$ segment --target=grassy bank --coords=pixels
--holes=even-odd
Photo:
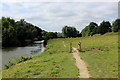
[[[77,45],[78,41],[81,41],[82,45],[82,52],[80,52],[80,54],[82,58],[86,63],[88,67],[88,69],[92,78],[113,78],[118,77],[118,37],[117,33],[114,33],[112,34],[100,36],[90,37],[81,38],[71,39],[72,42],[73,40],[73,46],[77,48],[78,47]]]
[[[72,58],[72,54],[69,53],[69,47],[64,47],[63,40],[61,39],[56,40],[55,38],[55,40],[51,40],[49,41],[47,47],[46,45],[46,50],[40,55],[33,57],[32,60],[27,61],[19,64],[17,64],[13,66],[8,69],[3,71],[3,78],[42,78],[40,77],[45,78],[52,78],[56,77],[69,78],[76,77],[77,79],[78,75],[78,70],[76,66],[73,64],[75,64],[75,60]]]
[[[78,46],[78,41],[81,41],[82,45],[82,52],[80,52],[80,54],[82,58],[86,63],[88,67],[91,77],[96,78],[113,78],[118,76],[118,35],[116,34],[112,35],[107,35],[90,37],[74,38],[68,38],[54,39],[49,41],[47,47],[46,45],[46,49],[41,55],[35,56],[32,59],[22,63],[17,64],[13,66],[8,69],[3,71],[3,78],[77,78],[78,76],[78,70],[76,66],[75,65],[75,61],[73,58],[71,53],[69,53],[69,46],[70,42],[72,42],[72,46],[77,48]]]

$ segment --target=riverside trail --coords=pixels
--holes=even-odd
[[[78,67],[79,71],[79,78],[89,78],[90,77],[87,67],[85,63],[80,57],[79,53],[77,49],[73,47],[73,49],[72,53],[74,58],[75,58],[76,62],[76,66]]]

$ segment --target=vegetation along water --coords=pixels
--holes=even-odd
[[[25,57],[21,56],[17,61],[17,63],[15,63],[11,61],[6,65],[4,70],[2,72],[2,77],[5,78],[78,78],[79,74],[79,70],[75,64],[76,60],[74,59],[72,54],[70,52],[70,42],[72,43],[72,47],[78,48],[78,43],[80,40],[81,44],[81,48],[82,50],[78,53],[81,57],[82,60],[85,61],[87,67],[91,78],[117,78],[118,76],[118,34],[120,27],[120,19],[116,19],[112,24],[108,21],[104,21],[100,23],[100,25],[94,22],[90,22],[88,26],[86,26],[80,33],[75,27],[71,26],[64,26],[61,33],[55,32],[48,32],[22,19],[19,21],[15,21],[14,19],[2,17],[2,39],[3,49],[9,47],[19,47],[16,49],[20,50],[20,55],[26,53],[24,54],[29,54],[29,53],[25,51],[21,52],[22,48],[19,48],[29,45],[33,43],[35,41],[42,40],[46,41],[43,43],[46,45],[46,49],[40,54],[33,56],[29,57]],[[29,50],[31,50],[30,48],[29,46]],[[11,54],[9,55],[13,55],[15,54]]]

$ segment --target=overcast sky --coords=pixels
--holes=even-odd
[[[106,21],[110,21],[111,23],[116,19],[118,18],[118,2],[112,2],[112,0],[111,1],[111,2],[92,2],[94,1],[90,2],[70,2],[42,2],[38,1],[34,2],[30,0],[29,1],[27,0],[26,2],[21,0],[21,2],[13,0],[11,0],[11,2],[5,0],[1,2],[2,6],[2,16],[6,17],[10,17],[15,19],[16,21],[22,19],[24,19],[29,22],[47,31],[54,31],[61,32],[63,26],[64,27],[66,25],[73,26],[77,28],[80,31],[91,22],[96,22],[98,24],[104,20]]]

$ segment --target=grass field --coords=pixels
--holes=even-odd
[[[115,32],[113,35],[111,34],[99,36],[90,37],[74,38],[67,38],[55,39],[49,40],[48,45],[47,45],[45,50],[41,55],[35,56],[34,55],[33,59],[19,64],[17,64],[2,72],[3,78],[78,78],[78,70],[76,66],[75,65],[75,61],[73,58],[71,53],[69,53],[69,46],[70,42],[72,42],[72,46],[77,48],[78,41],[81,41],[82,45],[82,52],[80,52],[80,54],[82,58],[86,63],[87,64],[90,75],[93,78],[116,78],[118,75],[118,36]]]
[[[74,65],[75,61],[72,57],[72,54],[70,54],[68,49],[70,48],[68,47],[64,48],[63,40],[61,39],[58,40],[54,39],[56,40],[51,40],[49,41],[47,47],[46,45],[46,50],[40,55],[33,57],[33,59],[19,64],[13,66],[7,70],[4,70],[3,73],[3,78],[42,78],[40,77],[45,78],[57,78],[55,77],[60,78],[58,77],[66,78],[70,78],[74,77],[77,78],[78,76],[78,70],[76,66]]]
[[[109,36],[105,36],[89,37],[83,38],[79,39],[79,38],[74,40],[73,43],[76,48],[77,48],[77,45],[76,45],[78,41],[81,41],[82,45],[82,48],[83,52],[80,52],[80,54],[82,58],[86,63],[88,65],[88,69],[92,78],[105,78],[103,77],[108,78],[113,78],[118,77],[118,37],[114,32],[113,36],[112,34],[109,34]]]

